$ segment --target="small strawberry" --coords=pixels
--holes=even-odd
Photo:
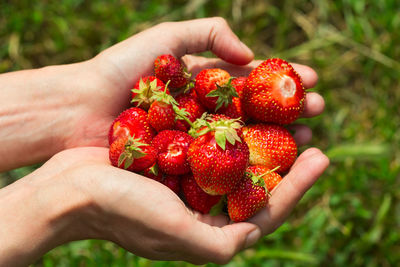
[[[181,188],[186,201],[189,206],[194,210],[199,211],[204,214],[209,213],[211,208],[217,204],[220,200],[222,196],[216,195],[210,195],[203,191],[197,184],[192,174],[185,174],[181,179]]]
[[[143,170],[141,174],[144,176],[154,180],[160,182],[163,180],[163,173],[160,171],[159,170],[158,166],[155,162],[152,166],[147,168]]]
[[[139,107],[145,110],[148,110],[152,101],[150,100],[153,95],[154,92],[159,91],[164,91],[166,86],[165,85],[162,81],[153,76],[147,76],[140,78],[140,79],[135,85],[131,91],[132,91],[132,98],[131,102],[134,106]],[[169,91],[167,88],[166,91],[169,95]]]
[[[268,196],[267,195],[282,179],[279,174],[275,173],[274,170],[270,170],[262,166],[249,166],[246,171],[244,179],[242,179],[234,190],[227,195],[227,204],[229,217],[236,222],[244,221],[250,218],[267,205]]]
[[[180,190],[180,176],[174,175],[170,175],[166,174],[163,179],[161,183],[162,183],[169,188],[174,192],[177,194],[179,194]]]
[[[157,57],[154,63],[154,72],[156,77],[165,83],[170,82],[169,84],[170,88],[175,89],[181,88],[185,87],[188,83],[191,75],[186,71],[184,65],[180,60],[169,54],[165,54]]]
[[[157,151],[157,164],[159,168],[163,173],[173,175],[179,175],[184,174],[190,172],[190,168],[189,164],[187,160],[187,153],[190,143],[194,140],[191,136],[184,132],[176,130],[165,130],[158,133],[154,138],[152,142],[153,145]]]
[[[297,146],[294,139],[288,130],[282,126],[273,124],[264,124],[260,123],[258,124],[253,124],[247,125],[242,128],[243,137],[249,148],[250,154],[250,165],[263,165],[269,168],[273,168],[277,166],[280,166],[278,173],[286,173],[293,164],[297,156]]]
[[[136,138],[140,138],[146,143],[150,143],[156,133],[148,121],[148,117],[147,112],[141,109],[136,107],[132,107],[122,112],[113,122],[110,128],[108,136],[109,143],[110,145],[118,138],[122,136],[126,137],[133,136]]]
[[[112,165],[116,167],[122,168],[127,170],[135,172],[139,172],[151,166],[155,163],[156,159],[156,151],[153,146],[143,142],[141,138],[137,138],[124,136],[117,139],[110,145],[109,152],[109,157]]]
[[[228,104],[228,106],[224,107],[224,106],[219,109],[217,113],[226,115],[228,117],[241,119],[244,123],[248,118],[243,109],[242,106],[241,98],[244,86],[245,83],[247,78],[245,77],[237,77],[239,78],[234,78],[231,82],[231,84],[235,89],[237,93],[238,97],[233,97],[232,99],[232,103]]]
[[[242,104],[247,115],[255,120],[262,122],[271,122],[279,124],[288,124],[296,120],[302,112],[304,107],[305,91],[300,77],[291,65],[286,61],[278,58],[270,59],[263,62],[250,73],[246,82],[243,92]]]
[[[188,152],[188,160],[190,164],[193,175],[198,185],[207,193],[213,195],[222,195],[230,192],[241,179],[248,164],[249,156],[249,151],[246,143],[242,141],[240,128],[243,126],[235,119],[229,119],[222,115],[215,115],[215,116],[198,119],[194,124],[194,128],[190,130],[190,134],[196,138],[190,145]]]
[[[175,98],[176,102],[177,102],[180,109],[184,108],[187,113],[187,118],[192,122],[193,122],[198,118],[200,118],[202,114],[206,112],[206,110],[202,105],[198,99],[196,95],[196,93],[192,88],[189,92],[178,94]],[[190,128],[190,125],[184,120],[180,119],[176,121],[176,129],[187,132]]]
[[[232,97],[238,97],[235,88],[231,84],[231,77],[229,73],[221,69],[216,68],[214,69],[205,69],[200,72],[196,77],[195,86],[194,88],[198,97],[200,101],[210,112],[214,112],[218,110],[221,106],[227,107],[232,101]]]

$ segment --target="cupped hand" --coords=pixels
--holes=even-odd
[[[112,121],[119,113],[130,106],[131,90],[137,80],[141,77],[152,74],[154,59],[161,54],[171,54],[184,60],[188,67],[189,71],[196,75],[201,69],[215,67],[224,68],[234,76],[246,75],[262,61],[253,60],[253,53],[237,38],[223,18],[206,18],[181,22],[170,22],[162,23],[140,33],[105,50],[94,58],[84,63],[85,71],[85,77],[82,83],[85,87],[81,98],[82,108],[77,114],[74,127],[76,129],[73,136],[67,140],[67,147],[86,146],[107,146],[107,132]],[[307,93],[303,117],[310,117],[320,114],[324,107],[324,102],[321,96],[316,93]],[[299,73],[306,88],[311,88],[317,83],[317,76],[315,71],[304,65],[294,64],[295,68]],[[311,132],[307,127],[295,125],[296,134],[300,136],[299,141],[300,145],[309,141],[311,137]],[[190,55],[208,50],[212,51],[218,58],[212,59]]]
[[[84,209],[74,209],[79,213],[71,217],[78,218],[80,222],[74,231],[69,229],[75,239],[92,238],[109,240],[140,256],[157,260],[182,260],[197,264],[212,262],[223,264],[229,262],[232,257],[240,251],[254,244],[261,237],[274,231],[284,220],[302,196],[312,185],[322,173],[328,165],[328,159],[317,149],[310,149],[301,154],[288,174],[272,193],[268,206],[247,222],[235,223],[230,222],[228,217],[222,215],[214,216],[201,214],[188,209],[178,196],[163,184],[137,174],[111,166],[108,159],[108,152],[106,148],[89,147],[66,150],[56,155],[38,170],[41,177],[48,176],[59,176],[65,182],[59,184],[68,183],[74,190],[82,193],[84,199],[90,199],[90,212]],[[68,194],[68,192],[60,192],[60,194]]]

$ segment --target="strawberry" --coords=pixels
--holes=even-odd
[[[245,83],[247,78],[245,77],[237,77],[239,78],[234,78],[231,82],[231,84],[235,89],[237,93],[238,97],[233,97],[232,99],[232,103],[225,107],[224,106],[219,109],[217,113],[226,115],[228,117],[241,119],[244,123],[248,118],[243,109],[242,106],[241,98],[244,86]]]
[[[164,175],[164,177],[162,181],[163,184],[169,188],[174,192],[177,194],[179,194],[180,190],[180,177],[176,175]]]
[[[154,72],[156,77],[165,83],[170,82],[169,84],[170,88],[175,89],[185,87],[188,83],[191,75],[186,71],[184,65],[180,60],[169,54],[165,54],[157,57],[154,63]]]
[[[291,65],[287,61],[277,58],[269,59],[263,62],[250,73],[244,87],[242,101],[243,107],[248,116],[257,121],[264,122],[270,122],[280,124],[288,124],[296,120],[302,112],[304,107],[305,91],[300,77]]]
[[[154,180],[160,182],[163,180],[163,173],[160,171],[159,170],[158,166],[155,162],[152,166],[147,168],[143,170],[141,174],[144,176]]]
[[[187,160],[187,153],[189,146],[193,139],[190,135],[184,132],[176,130],[165,130],[158,133],[154,138],[152,142],[153,145],[157,151],[157,163],[160,170],[164,173],[172,175],[179,175],[184,174],[190,172],[190,168],[189,164]]]
[[[222,195],[230,192],[241,179],[248,164],[249,156],[249,151],[245,142],[243,142],[240,129],[242,126],[237,120],[227,118],[221,115],[196,120],[194,127],[189,133],[196,138],[190,145],[188,152],[188,160],[195,179],[198,185],[207,193],[213,195]]]
[[[114,141],[110,146],[109,151],[109,158],[113,166],[129,170],[135,172],[139,172],[151,166],[155,163],[156,159],[156,151],[153,146],[143,142],[141,138],[137,138],[125,136],[122,136]]]
[[[234,190],[227,195],[227,204],[229,217],[236,222],[244,221],[250,218],[260,210],[266,206],[268,198],[267,195],[282,179],[280,175],[269,169],[263,166],[249,166],[246,171],[244,179],[242,179]]]
[[[148,121],[147,112],[141,109],[136,107],[132,107],[122,112],[113,122],[110,128],[108,136],[109,143],[110,145],[118,138],[122,136],[127,137],[132,136],[136,138],[140,138],[146,143],[150,143],[156,133]]]
[[[264,124],[261,123],[257,124],[253,124],[247,125],[242,128],[243,137],[249,148],[250,154],[250,165],[263,165],[269,168],[273,168],[277,166],[281,166],[278,170],[279,173],[284,173],[289,170],[296,158],[297,154],[297,146],[294,139],[288,130],[282,126],[273,124]]]
[[[218,110],[221,106],[227,107],[232,101],[232,97],[238,97],[235,88],[231,84],[231,77],[229,73],[221,69],[216,68],[214,69],[205,69],[198,73],[196,77],[195,86],[194,88],[198,97],[200,101],[210,112],[214,112]]]
[[[142,78],[141,78],[135,85],[131,91],[132,91],[132,98],[131,103],[132,103],[137,107],[139,107],[145,110],[148,110],[150,106],[151,102],[151,96],[152,98],[154,92],[159,91],[164,91],[166,86],[165,85],[162,81],[153,76],[147,76]],[[168,94],[169,94],[169,90],[167,89],[166,89]]]
[[[200,118],[202,114],[206,112],[206,110],[202,105],[198,99],[196,93],[193,88],[189,92],[178,94],[175,98],[175,99],[178,104],[180,109],[184,108],[187,113],[187,118],[192,122],[193,122],[198,118]],[[187,121],[181,120],[177,120],[176,123],[176,129],[187,132],[190,128],[190,126]]]
[[[181,179],[181,183],[180,183],[183,194],[188,205],[194,210],[199,211],[204,214],[209,213],[211,208],[217,204],[221,200],[221,196],[217,195],[213,196],[208,194],[201,189],[197,184],[192,174],[185,174]]]

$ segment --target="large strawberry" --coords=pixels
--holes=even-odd
[[[235,89],[238,95],[238,97],[233,97],[232,99],[232,103],[228,104],[228,106],[223,106],[216,112],[222,114],[223,114],[229,117],[241,119],[243,122],[247,121],[248,117],[245,113],[242,107],[241,96],[242,98],[243,90],[244,86],[247,79],[246,77],[237,77],[239,78],[234,78],[231,82],[231,84]]]
[[[109,152],[109,158],[112,165],[121,168],[131,171],[135,172],[139,172],[151,166],[155,163],[156,159],[156,151],[153,146],[143,142],[141,138],[137,138],[124,136],[117,139],[110,145]]]
[[[278,170],[279,173],[285,173],[293,164],[297,156],[297,146],[294,139],[288,130],[281,125],[257,123],[259,124],[253,124],[247,125],[242,128],[243,137],[249,148],[250,152],[250,165],[263,165],[269,168],[280,166]]]
[[[153,76],[147,76],[140,78],[140,79],[134,86],[132,90],[132,98],[131,102],[134,106],[139,107],[145,110],[148,110],[152,101],[151,98],[152,97],[154,92],[167,90],[166,91],[169,95],[169,90],[164,87],[166,87],[164,83],[160,80]]]
[[[165,130],[158,133],[154,138],[152,142],[153,145],[157,151],[157,164],[159,168],[163,173],[173,175],[179,175],[184,174],[190,172],[190,168],[189,164],[187,160],[187,153],[190,143],[194,140],[191,136],[184,132],[176,130]]]
[[[246,171],[244,179],[242,179],[234,190],[227,195],[227,204],[229,217],[236,222],[244,221],[250,218],[260,210],[266,206],[268,198],[267,195],[282,179],[280,175],[274,172],[274,170],[270,170],[264,166],[249,166]]]
[[[135,138],[141,138],[144,143],[150,143],[156,133],[152,126],[149,124],[147,112],[141,109],[136,107],[132,107],[124,111],[115,119],[110,127],[108,137],[110,146],[117,138],[122,136],[127,137],[133,136]]]
[[[180,60],[169,54],[164,54],[157,57],[154,63],[154,72],[156,77],[161,80],[165,83],[169,82],[170,88],[175,89],[185,87],[188,83],[191,76],[185,69],[184,65]]]
[[[185,93],[178,94],[175,98],[176,102],[178,103],[178,107],[181,109],[185,109],[187,113],[187,118],[192,122],[193,122],[198,118],[200,118],[202,114],[206,112],[206,110],[200,102],[197,97],[196,93],[193,88],[191,90]],[[175,128],[179,130],[187,132],[190,128],[190,127],[189,123],[184,120],[178,118]]]
[[[217,68],[212,69],[205,69],[198,73],[196,77],[195,86],[194,88],[198,97],[200,101],[210,112],[214,112],[218,110],[221,106],[227,107],[232,101],[232,97],[236,97],[238,96],[235,89],[231,84],[231,77],[229,73],[224,70]]]
[[[271,122],[279,124],[288,124],[296,120],[303,111],[305,95],[305,91],[300,77],[291,65],[287,61],[277,58],[269,59],[263,62],[250,73],[247,80],[244,88],[242,101],[244,109],[247,115],[255,120],[262,122]]]
[[[211,208],[217,204],[220,200],[222,196],[216,195],[210,195],[205,192],[199,187],[194,179],[192,174],[185,174],[181,179],[181,189],[188,205],[193,209],[199,211],[204,214],[209,213]]]
[[[242,126],[237,120],[228,118],[222,115],[215,116],[197,120],[194,124],[195,128],[190,130],[190,134],[196,138],[189,146],[188,155],[188,160],[190,164],[193,175],[198,185],[207,193],[213,195],[222,195],[230,192],[241,179],[248,164],[249,156],[249,151],[247,145],[242,139],[240,129]]]

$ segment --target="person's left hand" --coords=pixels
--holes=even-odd
[[[81,146],[107,146],[107,132],[114,118],[122,111],[130,106],[131,90],[137,80],[141,77],[152,74],[154,61],[156,57],[162,54],[170,54],[183,59],[189,70],[194,76],[204,68],[222,68],[236,76],[247,76],[251,70],[262,61],[253,61],[253,54],[233,33],[223,18],[208,18],[181,22],[169,22],[163,23],[135,35],[130,38],[107,49],[94,58],[82,64],[88,71],[83,79],[84,90],[79,90],[81,106],[71,123],[75,130],[67,140],[66,148]],[[316,93],[307,93],[304,116],[309,117],[320,114],[324,107],[324,102],[321,96]],[[304,86],[308,88],[313,87],[317,81],[317,75],[311,68],[303,65],[293,64],[296,70],[302,77]],[[297,135],[302,137],[298,140],[301,144],[308,142],[311,137],[311,132],[306,126],[294,126]],[[189,55],[210,50],[218,57],[212,59]]]

